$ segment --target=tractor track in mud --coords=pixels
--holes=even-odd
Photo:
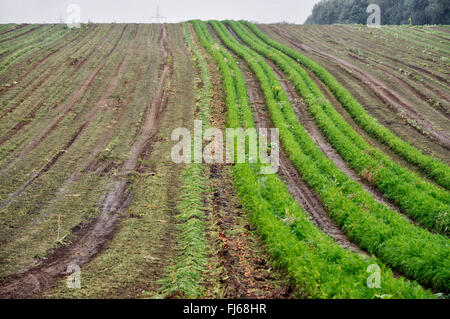
[[[59,111],[59,114],[43,131],[38,137],[31,142],[4,168],[0,170],[0,177],[6,173],[11,170],[14,166],[26,156],[42,142],[54,129],[62,120],[68,112],[70,112],[77,102],[82,98],[84,94],[98,74],[103,68],[109,60],[110,57],[120,43],[126,29],[127,29],[128,25],[126,25],[123,30],[119,38],[115,44],[101,62],[83,83],[75,93],[71,96],[67,102],[63,104],[63,108],[59,106],[55,108]]]
[[[450,136],[444,132],[438,131],[434,129],[434,125],[424,118],[420,116],[421,113],[409,102],[395,92],[373,77],[365,73],[355,66],[343,60],[326,53],[321,52],[303,43],[289,35],[288,35],[280,28],[276,26],[271,26],[272,30],[279,36],[304,52],[312,53],[318,56],[338,65],[343,70],[348,73],[357,80],[362,83],[374,94],[400,116],[405,119],[405,116],[401,113],[405,113],[407,118],[405,120],[411,119],[420,125],[420,128],[415,125],[411,126],[416,129],[419,133],[424,134],[448,150],[450,150]]]
[[[107,195],[100,210],[101,215],[85,226],[79,225],[73,231],[73,239],[71,244],[67,246],[61,246],[53,251],[46,260],[24,272],[20,274],[8,276],[2,279],[0,287],[0,298],[32,298],[38,297],[45,291],[53,286],[56,280],[68,274],[67,267],[73,264],[80,266],[88,262],[104,249],[115,233],[120,212],[126,209],[131,199],[127,186],[129,180],[125,176],[136,169],[138,157],[148,152],[154,135],[158,132],[161,117],[168,100],[168,90],[165,86],[167,78],[171,75],[172,69],[168,62],[168,58],[171,54],[166,46],[167,28],[165,24],[162,29],[159,43],[164,57],[158,88],[155,95],[150,95],[147,107],[151,109],[147,113],[140,135],[133,144],[130,156],[120,168],[120,179],[114,183],[113,188]]]

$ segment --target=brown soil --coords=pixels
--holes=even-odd
[[[350,74],[356,79],[364,84],[372,92],[395,111],[400,115],[402,111],[406,114],[407,118],[415,121],[421,126],[419,127],[414,126],[419,132],[424,133],[434,139],[440,144],[447,149],[450,149],[450,136],[445,132],[435,130],[433,124],[428,120],[422,117],[422,113],[417,110],[415,106],[410,103],[391,89],[387,87],[381,82],[372,76],[367,74],[355,66],[341,59],[335,57],[327,53],[321,52],[310,47],[296,39],[288,35],[278,26],[271,26],[272,30],[278,35],[290,43],[303,51],[312,53],[335,63],[344,70]]]
[[[89,261],[105,248],[109,240],[114,236],[120,212],[128,206],[130,197],[127,187],[128,180],[123,178],[115,183],[111,192],[107,195],[101,208],[101,215],[87,225],[74,230],[72,243],[68,246],[62,246],[58,248],[46,259],[36,266],[19,275],[15,275],[5,278],[0,288],[0,298],[28,298],[37,297],[54,284],[57,279],[67,275],[67,268],[71,263],[81,266]],[[160,84],[155,93],[149,101],[148,105],[149,111],[146,116],[145,123],[137,140],[133,143],[130,157],[120,169],[120,176],[124,176],[136,169],[138,157],[148,152],[153,136],[158,130],[159,121],[162,112],[167,102],[167,95],[166,82],[170,68],[167,64],[169,53],[166,47],[166,40],[167,32],[165,24],[161,33],[160,44],[165,60],[160,78]]]

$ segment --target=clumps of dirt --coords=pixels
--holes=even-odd
[[[231,166],[212,164],[210,168],[210,184],[213,192],[212,207],[212,217],[218,230],[218,257],[223,270],[220,276],[220,282],[225,288],[225,298],[238,299],[258,299],[267,298],[276,299],[293,297],[293,290],[282,280],[278,278],[278,274],[274,272],[269,263],[269,257],[255,232],[255,228],[248,223],[248,218],[243,211],[231,180]]]
[[[70,66],[74,66],[78,64],[79,63],[81,59],[77,57],[73,58],[70,58],[69,63]]]

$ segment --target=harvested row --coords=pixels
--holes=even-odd
[[[78,46],[70,46],[45,63],[40,65],[40,69],[35,70],[43,72],[31,72],[32,75],[4,94],[4,102],[5,109],[0,116],[2,130],[7,131],[16,125],[22,122],[29,125],[30,119],[30,106],[36,114],[32,118],[36,117],[41,118],[41,106],[45,111],[44,115],[50,110],[55,108],[67,98],[70,93],[69,88],[74,88],[81,83],[84,72],[79,72],[81,65],[73,65],[70,63],[62,63],[58,61],[68,59],[68,55],[78,54],[82,55],[86,55],[86,60],[91,56],[95,57],[99,53],[99,49],[104,48],[105,36],[111,35],[111,28],[106,28],[102,30],[97,29],[97,31],[91,34]],[[23,121],[25,117],[29,121]]]
[[[38,129],[37,133],[32,136],[32,140],[26,144],[27,145],[18,152],[20,153],[12,153],[8,154],[10,158],[14,156],[14,160],[9,160],[7,165],[4,166],[0,171],[0,176],[1,176],[8,172],[17,164],[27,156],[46,139],[49,134],[53,132],[60,122],[65,119],[65,115],[69,114],[73,119],[74,117],[79,118],[78,113],[82,113],[85,109],[83,109],[75,114],[72,111],[78,102],[82,100],[86,92],[92,91],[93,87],[89,85],[96,79],[96,77],[109,61],[112,55],[115,57],[121,58],[115,50],[120,43],[121,45],[121,40],[125,33],[127,26],[124,26],[121,31],[117,30],[120,34],[116,34],[117,39],[114,45],[108,45],[101,49],[107,50],[105,57],[97,56],[97,59],[101,60],[93,71],[88,73],[88,77],[84,79],[80,86],[72,94],[69,99],[60,105],[54,106],[52,111],[57,115],[53,117],[49,118],[47,113],[48,122],[42,120],[36,123],[42,127],[33,126],[33,129]],[[104,88],[107,84],[102,82],[100,88]],[[22,139],[25,134],[21,134]]]
[[[278,266],[289,270],[288,276],[301,290],[306,296],[315,297],[345,297],[366,298],[375,297],[374,293],[364,283],[364,273],[370,261],[364,261],[362,257],[343,249],[320,231],[308,220],[307,215],[292,197],[284,184],[280,181],[276,175],[268,175],[263,178],[257,176],[260,165],[238,164],[233,166],[235,183],[244,206],[251,213],[251,217],[267,245],[268,249]],[[238,127],[241,123],[248,127],[254,127],[253,117],[248,103],[244,77],[232,56],[222,49],[209,33],[204,23],[195,20],[193,23],[200,42],[214,58],[223,75],[227,102],[229,127]],[[382,275],[387,285],[382,288],[387,293],[401,297],[412,296],[420,291],[419,287],[412,288],[411,284],[399,279],[393,279],[392,272],[388,271]]]
[[[38,171],[32,174],[32,176],[22,185],[18,191],[10,195],[11,199],[6,202],[3,206],[4,207],[15,198],[16,198],[36,179],[41,175],[49,170],[49,169],[56,161],[60,157],[67,151],[78,138],[85,128],[87,128],[100,110],[101,108],[105,107],[107,98],[109,97],[116,86],[120,77],[127,66],[131,57],[131,53],[134,48],[134,43],[136,39],[138,28],[136,28],[133,37],[132,42],[130,43],[124,58],[121,63],[115,75],[111,80],[97,103],[96,106],[92,108],[86,116],[86,120],[84,121],[70,138],[68,142],[63,149],[59,151]]]
[[[92,166],[86,174],[101,175],[113,182],[128,179],[129,197],[129,207],[122,212],[118,212],[117,227],[112,234],[105,250],[83,266],[83,285],[81,289],[67,289],[65,279],[61,279],[54,288],[44,293],[47,297],[109,298],[113,297],[130,298],[145,297],[142,291],[156,292],[159,287],[155,281],[163,277],[165,268],[169,266],[174,254],[177,233],[175,215],[181,177],[183,166],[174,164],[170,159],[170,150],[167,146],[172,130],[178,127],[188,127],[193,116],[194,99],[191,81],[185,81],[194,77],[194,70],[188,53],[183,45],[181,25],[153,26],[144,28],[154,30],[155,34],[146,46],[145,51],[146,60],[140,64],[137,60],[136,65],[145,67],[131,102],[125,102],[129,106],[118,129],[114,128],[116,145]],[[144,129],[136,123],[146,124],[145,117],[153,116],[153,107],[158,107],[151,100],[157,101],[159,86],[164,87],[162,110],[152,131],[152,135],[146,150],[138,159],[136,170],[132,172],[122,171],[122,175],[116,172],[119,155],[129,152],[131,144],[136,143]],[[170,70],[165,81],[159,81],[164,69],[165,64]],[[163,28],[167,28],[167,36],[163,38]],[[105,169],[106,163],[111,163],[112,167]],[[168,53],[167,59],[163,57]]]
[[[17,29],[18,31],[7,35],[7,37],[2,37],[4,38],[0,39],[0,43],[2,43],[19,38],[32,32],[38,29],[43,27],[43,25],[31,24],[29,25],[27,25],[23,28]]]
[[[447,56],[450,56],[450,49],[447,43],[440,43],[427,38],[422,35],[424,34],[417,34],[417,32],[410,28],[401,27],[393,26],[389,26],[380,29],[383,31],[400,39],[405,40],[412,43],[412,44],[417,45],[430,50],[438,52]]]
[[[409,144],[396,136],[370,116],[356,100],[342,85],[338,83],[334,77],[318,64],[302,55],[302,54],[274,41],[265,35],[251,24],[245,24],[261,39],[268,44],[292,58],[318,76],[356,121],[365,131],[389,146],[406,160],[418,166],[426,172],[434,180],[439,184],[447,189],[450,189],[450,171],[448,166],[437,159],[430,156],[425,155]]]
[[[12,65],[21,59],[25,59],[44,46],[49,45],[57,41],[65,36],[68,32],[68,30],[62,27],[56,26],[55,29],[60,29],[56,33],[54,29],[49,29],[50,37],[44,33],[38,32],[36,38],[28,43],[24,44],[23,48],[13,50],[11,54],[1,54],[2,58],[0,62],[0,75],[4,73]]]
[[[26,26],[28,24],[19,24],[21,25],[13,24],[6,24],[1,26],[0,36],[1,36],[0,38],[6,38],[7,35],[6,34],[14,31],[18,29],[20,29]]]
[[[57,55],[62,51],[71,46],[75,42],[81,44],[83,40],[91,36],[92,31],[98,31],[98,27],[94,25],[90,26],[84,26],[71,32],[67,32],[65,36],[60,37],[53,42],[51,42],[44,46],[40,45],[38,50],[32,54],[24,56],[22,59],[17,59],[14,63],[9,65],[8,72],[4,72],[0,77],[0,83],[5,85],[1,89],[10,91],[11,87],[7,87],[6,84],[11,84],[12,80],[23,85],[24,81],[29,80],[30,74],[34,76],[33,72],[38,69],[43,65],[48,62],[48,60]],[[12,85],[12,87],[16,87],[18,85]]]
[[[20,229],[10,228],[2,229],[2,241],[8,240],[8,245],[4,244],[4,252],[16,252],[14,258],[10,257],[12,263],[17,257],[20,264],[26,255],[26,262],[34,255],[27,255],[27,251],[46,250],[53,245],[52,238],[47,236],[54,226],[54,217],[50,213],[57,211],[65,212],[63,218],[66,231],[70,234],[70,229],[85,219],[96,215],[99,197],[110,187],[107,182],[108,178],[101,178],[95,174],[79,174],[84,165],[100,142],[108,144],[108,139],[105,139],[120,119],[125,110],[132,114],[139,108],[127,109],[128,92],[132,92],[139,78],[135,80],[140,67],[139,63],[145,56],[146,50],[140,49],[139,55],[129,50],[137,48],[128,47],[128,57],[125,61],[125,49],[130,44],[129,40],[124,40],[123,44],[105,76],[109,76],[112,80],[97,100],[97,107],[89,107],[92,117],[85,119],[81,117],[69,127],[65,122],[61,128],[65,135],[53,135],[38,153],[34,165],[45,159],[41,154],[47,150],[56,146],[55,151],[57,153],[65,139],[70,142],[78,130],[82,129],[82,134],[77,135],[70,148],[53,163],[51,168],[28,186],[23,195],[15,199],[1,219],[9,225],[22,225]],[[144,38],[148,37],[148,33],[151,29],[140,29],[138,36]],[[132,27],[127,37],[132,38],[138,29]],[[127,97],[122,101],[113,95]],[[142,40],[139,47],[145,46],[147,42]],[[126,64],[132,64],[133,68],[126,68]],[[97,116],[93,116],[92,110],[96,110]],[[40,245],[34,239],[40,237]],[[71,198],[73,193],[81,198],[75,197]],[[118,27],[119,32],[124,27]],[[120,85],[116,82],[120,78]],[[30,210],[35,213],[29,215]],[[144,104],[139,104],[141,109]],[[91,189],[94,184],[96,189]],[[98,106],[102,101],[102,107]]]
[[[165,56],[160,75],[164,77],[149,99],[149,87],[154,87],[153,78],[143,81],[146,89],[138,91],[138,95],[133,95],[136,99],[141,93],[146,96],[144,106],[148,109],[144,117],[143,126],[129,148],[130,152],[127,159],[123,160],[119,167],[119,174],[99,174],[87,172],[72,186],[70,191],[83,191],[81,198],[74,198],[74,202],[64,208],[65,203],[61,202],[53,206],[51,210],[63,206],[66,223],[64,230],[71,236],[70,223],[78,221],[80,229],[74,233],[71,245],[63,244],[50,255],[51,262],[45,261],[35,268],[30,269],[27,273],[20,275],[20,279],[2,288],[2,292],[6,295],[37,294],[50,287],[55,279],[64,275],[66,266],[72,262],[82,265],[91,259],[104,248],[106,243],[110,240],[121,212],[128,205],[129,197],[127,186],[132,177],[130,173],[138,167],[138,159],[151,151],[149,148],[158,129],[160,116],[166,104],[167,99],[166,86],[169,66],[166,61],[171,60],[164,48],[166,44],[166,28],[161,29],[159,41],[148,32],[157,28],[140,28],[136,25],[130,28],[128,33],[112,62],[116,63],[122,61],[116,73],[117,79],[110,82],[113,87],[118,86],[112,92],[108,87],[102,95],[118,94],[126,96],[128,90],[132,89],[138,83],[138,79],[134,79],[142,66],[140,62],[145,61],[150,48],[148,40],[158,42],[162,48],[156,55],[161,54]],[[77,147],[63,157],[72,157],[82,150],[81,159],[87,159],[91,148],[109,132],[108,126],[114,123],[117,111],[113,107],[102,110],[84,132],[85,137],[77,142]],[[31,274],[42,280],[40,291],[25,290],[25,286]],[[34,231],[34,235],[42,236],[48,241],[49,232],[43,226],[51,226],[50,219],[40,226],[40,233]],[[93,191],[79,188],[95,185],[94,196],[89,196],[89,202],[84,202],[87,191]],[[75,216],[81,213],[71,210],[81,205],[82,209],[94,208],[95,212],[84,212],[84,216]],[[111,103],[114,107],[114,99],[110,97],[103,102]],[[122,87],[113,83],[119,80],[126,90],[122,92]],[[95,183],[86,185],[86,179],[90,179]],[[140,101],[136,100],[137,106],[141,109]],[[55,173],[61,170],[61,166],[56,168]],[[42,277],[44,273],[48,273],[47,277]],[[149,63],[143,63],[147,68]],[[87,221],[82,218],[90,217]],[[103,204],[99,206],[99,199]],[[132,64],[131,68],[125,65]],[[23,252],[25,247],[18,251]],[[126,103],[123,107],[128,108]],[[130,84],[126,83],[131,80]]]
[[[427,232],[412,225],[396,213],[391,211],[385,206],[378,203],[369,195],[360,186],[337,169],[333,162],[327,159],[311,139],[300,123],[277,79],[272,70],[262,58],[235,40],[222,24],[214,22],[214,26],[221,38],[232,50],[245,59],[252,68],[260,81],[275,125],[280,129],[280,136],[286,151],[289,157],[307,183],[317,191],[329,212],[347,234],[351,240],[407,276],[425,284],[443,290],[448,290],[447,282],[446,265],[449,261],[448,240],[444,237]],[[425,271],[413,261],[416,255],[424,256],[424,262],[432,266]],[[419,241],[421,247],[416,245]]]

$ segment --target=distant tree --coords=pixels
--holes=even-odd
[[[417,25],[430,24],[450,24],[450,0],[322,0],[314,6],[312,13],[305,22],[307,24],[323,24],[352,23],[365,24],[368,16],[366,10],[369,4],[374,3],[380,5],[382,14],[381,19],[381,24],[407,24],[409,23]]]

